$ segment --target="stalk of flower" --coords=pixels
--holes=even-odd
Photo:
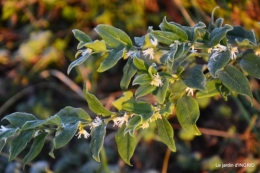
[[[158,87],[162,86],[163,85],[162,80],[159,74],[157,74],[159,73],[155,74],[154,73],[153,78],[150,84],[155,86]]]
[[[154,52],[153,48],[149,48],[143,51],[142,52],[145,57],[148,56],[149,56],[149,59],[154,59]]]

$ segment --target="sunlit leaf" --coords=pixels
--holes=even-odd
[[[175,143],[173,138],[174,134],[173,129],[171,125],[167,119],[163,116],[162,115],[162,119],[160,119],[156,120],[157,130],[158,128],[158,134],[162,141],[164,143],[168,146],[171,151],[175,152],[176,150],[176,148]]]
[[[106,43],[108,45],[112,48],[116,48],[117,47],[121,44],[123,44],[127,46],[128,47],[132,47],[132,42],[129,36],[123,31],[112,26],[107,25],[103,24],[99,24],[95,29],[95,30],[102,38]]]
[[[99,115],[107,116],[113,114],[108,110],[102,105],[102,103],[95,97],[96,96],[90,93],[86,90],[86,85],[84,84],[83,90],[86,101],[87,100],[89,108],[90,108],[90,110]]]
[[[152,31],[151,33],[158,41],[159,42],[170,45],[171,44],[175,41],[173,40],[177,40],[180,38],[177,35],[171,32],[165,31]]]
[[[73,29],[72,31],[75,37],[78,41],[81,41],[87,43],[92,41],[90,37],[83,32],[77,29]]]
[[[166,17],[164,17],[163,22],[158,26],[162,29],[161,30],[165,31],[169,31],[172,32],[180,37],[182,41],[186,41],[188,38],[188,37],[187,33],[174,23],[173,22],[171,23],[167,22]]]
[[[91,52],[87,52],[85,53],[79,58],[72,62],[69,66],[67,70],[67,74],[69,74],[72,69],[76,66],[80,65],[88,59],[92,53]]]
[[[253,54],[246,54],[239,63],[240,63],[240,65],[244,71],[245,71],[250,75],[256,78],[260,79],[260,60],[259,56],[256,55],[252,53]]]
[[[200,112],[199,111],[199,107],[197,102],[194,98],[186,96],[182,97],[183,98],[178,99],[176,107],[176,112],[178,120],[182,127],[182,128],[195,135],[201,135],[201,134],[196,125],[196,121],[198,120]]]
[[[237,93],[242,95],[247,96],[251,99],[251,104],[253,101],[253,96],[251,90],[250,92],[250,88],[249,83],[247,79],[243,74],[242,72],[237,69],[237,68],[230,65],[227,65],[223,70],[219,70],[217,73],[218,76],[222,83],[230,90]]]
[[[196,97],[199,98],[213,97],[214,96],[219,94],[219,92],[217,88],[217,85],[221,83],[219,80],[210,80],[212,81],[208,81],[206,85],[206,88],[208,92],[207,93],[200,91],[196,93]]]
[[[122,90],[127,90],[128,87],[130,83],[132,78],[135,74],[137,71],[137,69],[133,63],[133,59],[131,58],[129,58],[126,64],[123,69],[123,76],[120,82],[120,86]]]
[[[133,97],[133,93],[130,91],[126,91],[128,92],[124,92],[122,97],[121,97],[112,103],[114,107],[118,109],[118,110],[122,110],[123,107],[122,104],[127,101]]]
[[[122,48],[120,45],[119,47],[110,51],[109,54],[103,62],[102,62],[97,70],[99,72],[103,72],[111,68],[122,58],[125,51],[125,48]]]
[[[91,130],[91,139],[90,146],[92,154],[92,157],[98,162],[100,162],[100,159],[99,154],[102,148],[104,143],[104,139],[106,132],[106,125],[103,121],[101,125],[96,127]]]
[[[144,96],[148,94],[153,92],[156,88],[156,86],[149,84],[145,84],[140,86],[139,86],[136,91],[135,93],[135,97],[138,98],[142,96]]]
[[[150,75],[150,74],[145,73],[140,75],[139,75],[136,77],[135,78],[133,81],[132,85],[141,85],[150,84],[152,80],[151,76]]]
[[[157,88],[156,92],[155,90],[155,95],[157,99],[157,101],[161,104],[163,104],[165,100],[167,91],[169,86],[169,82],[168,79],[164,78],[162,81],[163,85],[162,86]]]
[[[119,129],[115,137],[116,142],[118,147],[118,151],[120,156],[127,164],[131,166],[130,159],[133,155],[137,143],[136,136],[132,136],[128,133],[125,134],[124,132],[125,128],[125,125]]]
[[[122,105],[124,110],[138,114],[146,113],[150,113],[152,110],[152,106],[146,102],[142,101],[136,101],[133,99],[131,99],[123,103],[123,105]]]
[[[102,52],[106,51],[106,45],[104,40],[98,41],[100,40],[96,40],[96,41],[84,44],[84,46],[91,49],[95,52]]]
[[[219,44],[222,39],[225,38],[226,35],[228,31],[230,31],[234,28],[230,25],[226,24],[224,26],[219,28],[215,28],[210,34],[210,40],[207,45],[208,48],[210,48],[217,45],[218,44]]]

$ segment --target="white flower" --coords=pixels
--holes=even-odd
[[[145,129],[149,127],[149,122],[146,122],[142,124],[141,128]]]
[[[143,53],[145,57],[148,55],[149,55],[149,59],[154,59],[154,52],[153,48],[149,48],[141,52]]]
[[[151,42],[153,46],[157,46],[158,44],[158,43],[157,39],[153,37],[153,39],[150,39]]]
[[[188,87],[184,90],[187,92],[187,96],[191,95],[192,96],[193,96],[195,89]]]
[[[79,125],[78,129],[78,133],[74,136],[78,136],[78,139],[81,138],[81,135],[85,136],[83,137],[87,139],[90,135],[83,127],[82,125]]]
[[[116,126],[121,127],[126,121],[126,127],[128,124],[128,119],[129,115],[128,117],[127,113],[125,113],[124,116],[120,117],[117,117],[113,119],[114,123],[113,127],[114,126]]]
[[[220,52],[226,51],[227,49],[227,47],[225,46],[223,46],[219,44],[215,46],[214,47],[212,50]]]
[[[90,130],[91,129],[92,129],[101,125],[102,123],[102,119],[98,117],[96,117],[91,124]]]
[[[84,55],[89,54],[92,52],[92,49],[88,49],[90,48],[86,49],[86,50],[82,52],[82,56],[86,56]]]
[[[237,47],[231,47],[230,52],[231,50],[231,60],[236,59],[236,54],[234,53],[239,53]]]
[[[163,84],[161,78],[158,73],[153,75],[154,76],[152,82],[150,84],[155,86],[158,87],[162,86]]]
[[[0,132],[4,132],[8,130],[9,128],[4,127],[6,126],[1,125],[1,127]]]

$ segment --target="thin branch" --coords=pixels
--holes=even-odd
[[[164,173],[167,173],[169,160],[171,152],[172,151],[168,148],[167,148],[163,163],[162,171],[160,172]]]

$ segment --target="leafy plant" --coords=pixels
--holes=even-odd
[[[86,34],[79,30],[73,30],[74,35],[79,42],[75,60],[68,66],[68,74],[75,67],[92,58],[99,58],[103,59],[97,71],[102,72],[109,70],[121,59],[127,59],[120,84],[122,90],[128,90],[130,83],[138,86],[135,92],[125,91],[122,96],[112,103],[117,110],[113,112],[106,109],[96,97],[88,91],[85,84],[83,88],[86,100],[91,111],[97,115],[95,119],[91,118],[87,112],[80,108],[66,107],[46,120],[39,120],[34,115],[18,112],[3,117],[11,124],[1,127],[0,134],[0,150],[5,146],[7,138],[16,137],[11,143],[9,161],[13,160],[26,146],[29,141],[33,140],[31,149],[23,161],[23,166],[37,156],[42,149],[46,136],[54,134],[50,156],[54,158],[54,150],[65,146],[75,136],[87,138],[91,136],[90,148],[94,159],[99,162],[106,132],[106,126],[111,121],[119,128],[115,137],[119,154],[126,163],[131,165],[130,160],[137,144],[136,133],[141,130],[149,127],[151,123],[156,123],[158,135],[162,142],[166,144],[171,151],[176,152],[173,129],[167,119],[175,107],[178,120],[183,129],[187,132],[194,135],[202,135],[196,125],[200,114],[196,98],[211,97],[221,95],[225,100],[233,93],[245,96],[252,106],[254,99],[246,76],[260,78],[260,62],[257,51],[259,46],[253,31],[247,31],[239,26],[223,25],[223,19],[219,18],[214,22],[215,7],[207,30],[205,23],[199,22],[193,27],[183,26],[174,22],[167,22],[166,16],[159,26],[161,30],[154,30],[150,26],[145,36],[135,38],[136,47],[127,34],[121,30],[108,25],[99,25],[94,29],[102,39],[93,41]],[[142,100],[143,95],[153,94],[158,101],[152,104]],[[174,88],[178,88],[177,93]]]

